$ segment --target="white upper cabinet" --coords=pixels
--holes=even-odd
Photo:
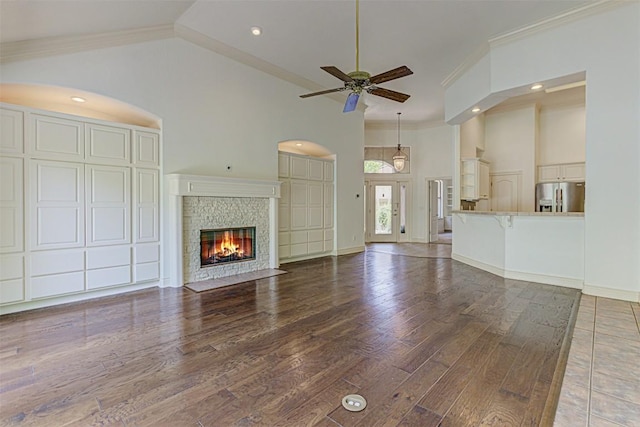
[[[278,211],[279,221],[279,231],[286,231],[290,229],[290,217],[291,213],[290,206],[290,182],[287,180],[281,184],[281,196],[279,200],[279,207]]]
[[[324,181],[333,181],[334,179],[334,163],[331,161],[325,161],[324,164]]]
[[[308,174],[308,159],[294,156],[290,156],[290,177],[298,179],[307,179],[309,175]]]
[[[544,165],[538,166],[538,182],[547,182],[570,181],[585,181],[585,163],[569,163],[565,164]]]
[[[321,181],[323,180],[323,176],[324,162],[320,160],[308,159],[308,180]]]
[[[23,197],[24,192],[23,181],[23,158],[0,157],[0,253],[20,252],[23,251],[24,228]]]
[[[307,182],[292,181],[290,187],[291,200],[290,204],[291,210],[290,226],[291,230],[307,229],[307,211],[308,205],[307,198],[308,186]]]
[[[158,186],[159,180],[159,174],[158,170],[148,169],[136,169],[135,200],[135,218],[136,242],[153,242],[159,240],[159,190]]]
[[[92,124],[86,124],[85,133],[86,131],[86,158],[89,162],[96,163],[103,163],[126,164],[130,163],[131,157],[131,130],[124,128]]]
[[[481,200],[488,199],[490,195],[489,162],[476,158],[472,158],[470,159],[463,159],[461,162],[461,191],[460,196],[462,200]]]
[[[316,228],[322,228],[324,224],[323,219],[323,213],[324,209],[323,200],[323,194],[324,188],[323,183],[317,182],[309,182],[308,187],[307,221],[307,227],[311,229]]]
[[[86,201],[87,217],[86,226],[87,246],[108,245],[130,243],[130,219],[131,215],[130,174],[130,168],[124,167],[93,165],[86,165]]]
[[[278,176],[281,177],[288,178],[290,175],[290,167],[289,163],[290,161],[290,157],[288,154],[280,153],[278,155]]]
[[[334,205],[333,201],[334,197],[334,188],[333,183],[324,183],[324,194],[323,198],[324,212],[323,216],[324,224],[324,228],[333,228]]]
[[[24,132],[24,112],[1,108],[0,111],[0,152],[7,154],[20,154],[24,153],[24,140],[23,136]]]
[[[31,209],[31,235],[32,249],[54,249],[78,247],[84,246],[84,164],[63,162],[36,160],[31,162],[31,181],[30,185]]]
[[[42,158],[63,160],[80,161],[84,159],[85,146],[84,135],[84,123],[78,121],[33,114],[31,117],[31,128],[33,136],[31,139],[31,152],[33,156]]]
[[[160,163],[160,151],[159,134],[137,130],[133,132],[134,136],[134,163],[136,166],[151,167],[158,167]]]

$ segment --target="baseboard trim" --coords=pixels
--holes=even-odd
[[[584,285],[583,280],[557,276],[551,276],[539,274],[514,271],[507,270],[504,277],[510,279],[534,282],[565,287],[576,289],[583,289]]]
[[[337,254],[338,256],[351,254],[363,252],[365,251],[365,246],[363,246],[365,245],[347,248],[342,248],[337,250]]]
[[[123,287],[112,288],[94,291],[86,293],[69,295],[50,298],[13,304],[0,307],[0,315],[9,314],[64,304],[90,300],[97,298],[112,296],[129,292],[155,287],[159,287],[160,282],[155,281],[138,284],[130,285]]]
[[[488,272],[497,275],[501,277],[505,277],[505,270],[495,266],[488,264],[454,253],[452,253],[451,258],[457,261],[467,264],[471,266]]]
[[[640,303],[640,292],[608,288],[590,285],[585,284],[583,290],[583,294],[599,297],[603,297],[620,300],[633,302]]]
[[[578,289],[583,289],[584,285],[583,281],[579,279],[570,278],[558,276],[552,276],[533,273],[529,273],[517,271],[507,270],[488,264],[462,256],[458,254],[452,254],[452,259],[456,260],[507,279],[519,280],[539,283]]]

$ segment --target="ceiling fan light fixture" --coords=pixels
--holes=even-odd
[[[401,113],[399,112],[397,113],[398,121],[398,125],[397,129],[398,133],[398,139],[397,150],[393,157],[392,157],[394,169],[398,172],[402,171],[404,169],[406,160],[409,158],[401,149],[400,138],[400,117]]]
[[[359,98],[359,93],[353,92],[348,95],[343,111],[343,113],[345,113],[350,112],[355,110],[357,106]]]

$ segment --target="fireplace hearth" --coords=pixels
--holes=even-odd
[[[256,227],[242,227],[240,228],[228,228],[205,230],[200,230],[200,249],[201,267],[205,267],[234,262],[256,260]]]

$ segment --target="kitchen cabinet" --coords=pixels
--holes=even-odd
[[[538,166],[538,182],[549,182],[572,181],[585,181],[585,163],[568,163],[564,164],[542,165]]]
[[[461,159],[461,200],[484,200],[489,198],[490,194],[489,163],[478,158]]]

